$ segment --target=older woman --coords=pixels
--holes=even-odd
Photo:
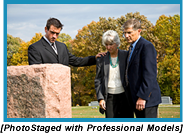
[[[106,56],[97,59],[96,71],[95,86],[96,93],[100,108],[100,111],[103,115],[104,111],[105,113],[106,118],[133,118],[133,112],[130,105],[130,97],[129,99],[130,94],[129,90],[126,90],[125,85],[125,71],[126,67],[127,51],[124,51],[117,48],[120,46],[120,40],[117,32],[112,30],[109,30],[103,34],[102,43],[106,48],[108,52],[107,52]]]

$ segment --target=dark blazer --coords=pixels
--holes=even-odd
[[[42,37],[40,40],[33,44],[29,46],[28,51],[28,57],[29,65],[35,64],[56,63],[62,64],[68,66],[70,65],[75,66],[82,66],[95,65],[96,63],[96,61],[95,56],[89,56],[84,58],[80,58],[73,55],[69,52],[65,44],[60,42],[56,41],[55,42],[57,49],[58,55],[56,54],[48,42]]]
[[[136,105],[136,102],[138,98],[139,97],[145,100],[146,100],[146,107],[150,107],[158,105],[160,102],[161,104],[161,94],[159,86],[156,77],[157,79],[157,63],[156,56],[157,54],[155,49],[152,43],[146,40],[142,37],[141,37],[137,43],[133,52],[131,59],[129,63],[128,72],[129,85],[131,92],[134,105]]]
[[[102,99],[106,101],[107,101],[107,97],[108,91],[107,92],[108,87],[109,71],[110,63],[109,56],[109,52],[107,52],[106,56],[99,58],[97,58],[96,71],[95,84],[95,88],[98,101]],[[123,86],[125,90],[125,93],[127,97],[127,99],[129,98],[130,92],[126,89],[125,85],[126,85],[125,81],[125,77],[126,61],[128,52],[127,51],[119,50],[118,53],[119,64],[120,72],[121,81]],[[103,110],[100,109],[100,112],[103,113]],[[130,101],[126,101],[128,102]]]

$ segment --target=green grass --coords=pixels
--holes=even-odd
[[[180,118],[180,105],[160,105],[159,108],[159,118]]]
[[[75,107],[72,107],[72,118],[105,118],[105,115],[100,114],[99,111],[99,106],[79,106]],[[158,111],[159,109],[159,118],[180,118],[180,105],[160,105]],[[91,108],[93,107],[98,107],[96,108]]]
[[[95,108],[91,108],[95,106],[90,107],[92,106],[79,106],[77,107],[72,107],[72,118],[105,118],[105,115],[103,115],[100,113],[99,112],[99,107]]]

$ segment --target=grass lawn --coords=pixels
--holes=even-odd
[[[160,105],[159,108],[159,118],[180,118],[180,105]]]
[[[72,107],[72,118],[105,118],[105,115],[100,114],[99,111],[99,106],[79,106],[75,107]],[[159,118],[180,118],[180,105],[160,105],[159,108]]]
[[[105,118],[105,115],[103,115],[100,113],[99,112],[99,106],[79,106],[77,107],[72,107],[72,118]]]

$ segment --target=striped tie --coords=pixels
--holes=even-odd
[[[57,51],[55,44],[56,43],[52,43],[52,47],[56,54],[58,54]]]

